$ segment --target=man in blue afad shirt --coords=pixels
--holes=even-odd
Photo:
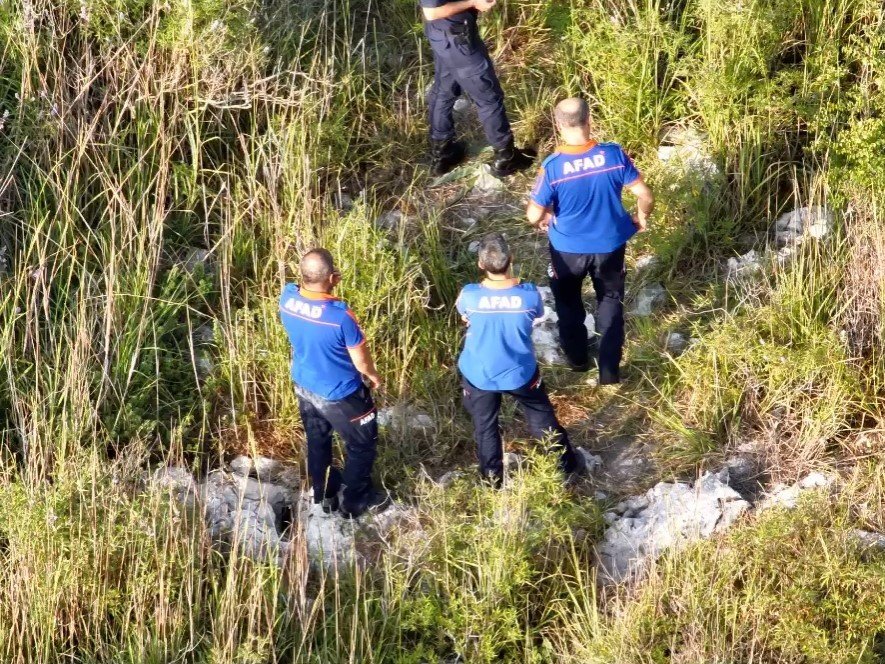
[[[493,8],[497,0],[419,0],[425,22],[424,30],[432,49],[435,69],[434,82],[427,95],[429,117],[432,170],[435,175],[442,175],[458,165],[466,155],[466,144],[455,139],[454,104],[464,91],[475,104],[488,141],[495,150],[490,166],[492,174],[498,177],[506,177],[531,166],[535,157],[535,152],[515,147],[514,138],[505,109],[503,92],[487,50],[479,34],[476,16]]]
[[[342,516],[353,518],[385,502],[373,488],[371,474],[376,454],[378,431],[375,406],[369,389],[363,382],[363,376],[372,388],[379,389],[381,382],[359,325],[347,305],[331,294],[342,279],[326,249],[315,249],[305,254],[300,263],[301,285],[285,284],[279,303],[281,320],[292,346],[291,376],[294,382],[307,441],[308,471],[313,485],[314,501],[328,513],[338,510],[338,494],[343,481],[344,487],[340,509]],[[337,432],[344,442],[347,458],[342,472],[332,465],[332,431]]]
[[[653,195],[630,159],[619,145],[612,143],[597,143],[591,139],[589,107],[583,99],[571,98],[559,103],[555,110],[556,123],[564,143],[544,161],[531,194],[527,212],[530,223],[548,233],[551,258],[550,272],[551,288],[555,298],[561,346],[571,367],[577,371],[586,371],[591,367],[582,290],[583,281],[589,274],[594,287],[598,304],[597,315],[599,385],[620,382],[620,365],[624,340],[623,299],[624,295],[626,242],[638,231],[645,231],[654,206]],[[624,187],[638,198],[638,212],[633,216],[625,210],[621,198]]]
[[[567,473],[578,472],[583,468],[582,457],[575,453],[567,434],[558,421],[541,379],[531,337],[534,320],[544,314],[543,303],[537,288],[532,283],[522,283],[510,274],[511,255],[505,238],[496,232],[482,239],[479,250],[479,267],[487,274],[482,283],[465,285],[458,298],[456,307],[468,327],[458,365],[462,376],[463,404],[473,420],[480,473],[499,487],[503,477],[503,450],[498,418],[503,394],[511,394],[521,407],[533,436],[540,438],[549,437],[561,450],[561,469]]]

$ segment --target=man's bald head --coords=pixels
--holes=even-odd
[[[311,286],[322,285],[327,283],[335,272],[334,262],[332,255],[328,250],[321,248],[309,250],[302,258],[300,264],[300,269],[303,285]]]
[[[554,112],[554,116],[561,129],[587,127],[590,122],[590,111],[589,106],[584,99],[577,97],[572,97],[560,101],[556,106]]]

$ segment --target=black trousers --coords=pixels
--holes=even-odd
[[[550,247],[551,258],[550,283],[556,306],[561,347],[572,364],[584,364],[589,361],[588,335],[584,323],[586,316],[582,295],[582,288],[585,277],[590,276],[596,295],[598,305],[595,319],[598,338],[598,350],[599,384],[618,383],[625,336],[623,306],[625,283],[625,244],[612,252],[597,254],[581,254],[562,252]]]
[[[369,388],[363,387],[342,400],[329,401],[297,389],[299,408],[306,434],[308,471],[312,482],[315,501],[334,496],[344,483],[344,501],[352,504],[360,501],[373,489],[371,474],[377,452],[378,430],[375,406]],[[332,465],[332,431],[338,433],[344,444],[346,455],[343,472]]]
[[[486,47],[479,35],[474,20],[448,29],[442,29],[430,23],[425,23],[425,33],[431,45],[434,59],[434,82],[427,96],[431,141],[442,141],[455,138],[455,127],[453,113],[454,103],[464,91],[475,104],[489,144],[498,149],[507,147],[512,140],[513,136],[504,105],[504,95]]]
[[[490,391],[479,389],[462,376],[463,405],[472,418],[480,473],[498,482],[503,476],[503,448],[499,420],[499,415],[503,393],[516,399],[525,417],[532,436],[540,439],[553,433],[556,444],[562,448],[560,466],[564,472],[571,472],[577,467],[578,461],[565,429],[560,425],[538,372],[526,385],[511,391]]]

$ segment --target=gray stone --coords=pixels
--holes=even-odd
[[[436,424],[432,417],[425,412],[416,409],[406,404],[397,404],[397,405],[379,410],[377,414],[378,426],[394,428],[406,432],[419,432],[426,433],[432,431],[436,428]]]
[[[185,468],[179,467],[158,467],[149,478],[149,485],[156,490],[167,493],[178,502],[191,507],[195,504],[198,491],[196,482],[191,472]]]
[[[827,488],[833,485],[836,479],[834,475],[828,475],[818,472],[813,472],[792,485],[787,485],[780,483],[771,487],[756,507],[761,511],[777,507],[788,509],[792,509],[796,507],[802,494],[817,489]]]
[[[459,470],[452,470],[445,473],[437,480],[437,484],[443,487],[447,488],[451,486],[459,479],[464,476],[463,472]]]
[[[492,175],[490,168],[487,164],[483,164],[480,168],[471,193],[475,195],[481,195],[498,194],[506,189],[505,183],[500,179]]]
[[[206,249],[197,247],[193,247],[188,250],[183,259],[176,264],[185,272],[192,275],[201,267],[207,273],[212,271],[214,262],[210,251]]]
[[[481,243],[477,240],[475,240],[470,242],[468,246],[468,252],[474,254],[478,253],[479,248]]]
[[[603,466],[603,461],[601,456],[593,454],[588,450],[582,447],[576,447],[575,450],[583,459],[585,465],[584,466],[586,474],[592,474],[598,471]]]
[[[831,210],[824,206],[810,206],[796,209],[780,216],[774,224],[774,234],[779,245],[797,245],[802,243],[807,236],[817,240],[823,239],[833,232],[834,226],[834,216]]]
[[[744,277],[758,273],[762,268],[761,256],[753,249],[738,257],[733,257],[728,259],[726,267],[726,274],[728,279],[732,279]]]
[[[658,149],[658,159],[672,171],[704,181],[711,181],[721,176],[721,170],[713,158],[709,148],[707,135],[692,128],[675,127],[670,129],[662,139],[662,143]]]
[[[853,529],[850,534],[864,554],[865,553],[876,553],[885,551],[885,535],[875,532],[859,529]]]
[[[505,452],[503,460],[504,466],[508,471],[515,471],[521,466],[524,460],[523,456],[519,454],[511,452]]]
[[[643,317],[651,315],[665,300],[666,296],[666,291],[661,283],[655,283],[644,287],[639,292],[634,299],[634,303],[632,311],[632,315]]]
[[[468,99],[460,97],[455,101],[453,109],[456,114],[464,114],[469,110],[471,105]]]
[[[300,485],[300,472],[296,466],[263,456],[252,457],[241,455],[230,461],[232,473],[242,477],[253,477],[263,482],[277,484],[295,491]]]
[[[659,258],[651,253],[638,258],[635,262],[635,268],[637,271],[648,270],[657,267],[660,262]]]
[[[381,214],[375,221],[375,225],[381,229],[392,232],[398,232],[402,226],[410,222],[412,219],[398,210],[391,210]]]
[[[560,346],[558,327],[558,316],[555,310],[555,302],[550,287],[543,286],[538,288],[544,304],[544,314],[533,322],[532,338],[536,356],[539,362],[548,365],[565,365],[566,361]],[[595,325],[595,320],[592,314],[587,314],[585,321],[585,326],[590,337],[596,334]]]
[[[718,473],[706,473],[693,484],[683,483],[659,483],[642,496],[636,496],[620,505],[623,511],[613,510],[603,516],[609,525],[597,549],[599,577],[603,583],[617,583],[630,578],[640,572],[649,561],[655,559],[665,550],[710,537],[728,528],[749,508],[749,504],[741,495],[728,485],[728,470],[724,469]]]
[[[677,356],[682,354],[687,348],[689,344],[689,340],[682,334],[678,332],[670,332],[666,335],[664,345],[666,351],[672,355]]]

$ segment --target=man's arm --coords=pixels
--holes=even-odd
[[[551,217],[551,212],[546,208],[530,200],[526,209],[526,213],[529,223],[534,227],[542,231],[547,231]]]
[[[381,379],[374,364],[371,354],[366,343],[353,348],[348,348],[348,352],[357,370],[367,378],[370,384],[373,389],[379,389],[382,383]]]
[[[637,197],[637,213],[634,217],[634,222],[639,232],[644,232],[648,226],[648,220],[653,211],[655,202],[653,193],[641,177],[627,187],[630,192]]]
[[[454,15],[473,9],[483,12],[490,10],[495,4],[497,0],[456,0],[437,7],[422,7],[423,16],[428,21],[448,18]]]

